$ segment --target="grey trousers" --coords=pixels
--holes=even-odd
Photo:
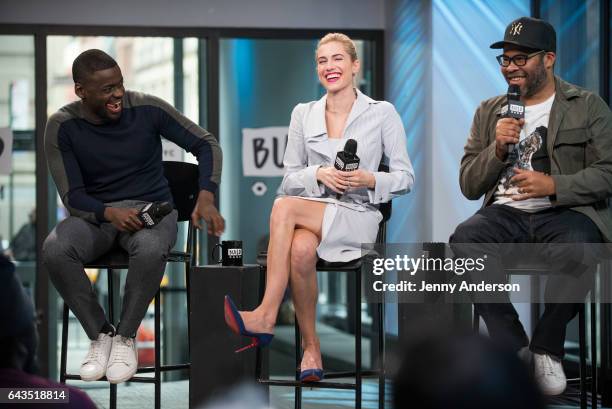
[[[120,232],[110,223],[94,224],[77,217],[70,216],[59,223],[45,240],[43,247],[43,262],[48,270],[51,280],[60,294],[78,319],[90,339],[96,339],[106,320],[104,310],[98,302],[90,281],[85,273],[83,265],[98,258],[110,250],[117,243],[129,253],[129,267],[125,285],[121,313],[117,333],[124,336],[134,336],[146,312],[148,306],[158,289],[164,273],[168,254],[176,242],[177,228],[177,212],[174,210],[151,229],[142,229],[134,233]],[[140,201],[123,201],[106,204],[115,207],[140,207],[145,203]]]

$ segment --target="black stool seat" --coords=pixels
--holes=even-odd
[[[168,257],[167,261],[172,262],[187,262],[191,260],[192,255],[187,252],[173,251],[168,255]]]
[[[358,259],[352,260],[348,262],[331,262],[321,259],[319,259],[316,266],[317,271],[338,271],[357,270],[361,268],[362,263],[362,259]],[[256,261],[259,265],[263,267],[267,267],[267,252],[260,252],[257,256]]]
[[[339,271],[356,270],[360,270],[362,263],[362,259],[357,259],[347,262],[330,262],[323,260],[319,260],[316,267],[318,271]]]
[[[506,259],[502,259],[502,261],[506,267],[506,271],[510,272],[514,275],[529,275],[533,273],[540,272],[550,272],[548,263],[542,261],[524,260],[515,260],[511,261]]]
[[[117,246],[107,253],[92,262],[88,263],[83,267],[88,268],[100,268],[123,269],[128,269],[129,257],[127,251]],[[167,261],[170,262],[187,262],[191,257],[191,253],[180,251],[171,251],[168,256]]]

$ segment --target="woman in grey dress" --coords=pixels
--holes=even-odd
[[[409,191],[414,183],[414,174],[406,148],[406,137],[400,117],[389,102],[372,100],[355,88],[354,78],[361,67],[353,41],[344,34],[329,33],[319,41],[316,52],[316,66],[319,80],[327,92],[320,100],[296,105],[292,113],[284,162],[286,172],[280,188],[281,196],[275,201],[270,218],[270,237],[267,262],[267,285],[262,303],[253,311],[238,311],[228,296],[225,302],[226,323],[237,333],[251,337],[253,341],[250,346],[267,345],[271,340],[279,307],[286,288],[289,283],[302,336],[303,358],[301,364],[301,380],[316,381],[323,377],[320,347],[315,330],[316,305],[318,293],[315,267],[318,258],[333,262],[346,262],[360,257],[361,244],[375,242],[381,216],[377,205]],[[348,138],[356,141],[360,165],[358,170],[347,172],[336,170],[333,165],[337,152],[343,150]],[[382,160],[389,165],[389,173],[377,171]]]

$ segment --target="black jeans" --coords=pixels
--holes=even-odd
[[[474,215],[459,225],[449,240],[454,251],[457,243],[598,243],[603,241],[600,231],[588,217],[578,212],[563,208],[553,208],[534,213],[530,213],[503,205],[492,205],[481,209]],[[581,304],[571,303],[558,304],[554,303],[546,303],[544,312],[536,327],[530,344],[514,306],[509,302],[493,303],[474,303],[475,309],[483,318],[491,337],[507,344],[516,351],[529,344],[531,351],[551,354],[561,359],[564,355],[564,344],[567,323],[573,319],[581,308]],[[563,291],[563,287],[567,285],[563,274],[553,274],[548,278],[546,291]],[[499,253],[496,260],[489,257],[489,262],[499,266],[491,270],[496,274],[505,275]],[[555,259],[562,258],[554,251],[562,251],[560,247],[547,254],[541,254],[554,266]],[[571,288],[574,299],[579,291],[585,298],[590,286],[585,285],[579,289]],[[589,268],[595,268],[597,261],[593,258],[593,265]],[[457,254],[462,257],[469,254]]]

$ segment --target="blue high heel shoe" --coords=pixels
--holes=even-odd
[[[300,372],[300,374],[299,378],[301,382],[316,382],[320,381],[324,378],[324,374],[323,369],[317,369],[319,368],[315,369],[307,369],[305,370]]]
[[[244,351],[257,346],[264,347],[270,344],[274,334],[266,333],[254,333],[246,330],[244,323],[239,313],[239,312],[230,296],[225,295],[224,308],[225,321],[226,323],[234,333],[251,338],[251,344],[250,344],[235,351],[237,353]]]

